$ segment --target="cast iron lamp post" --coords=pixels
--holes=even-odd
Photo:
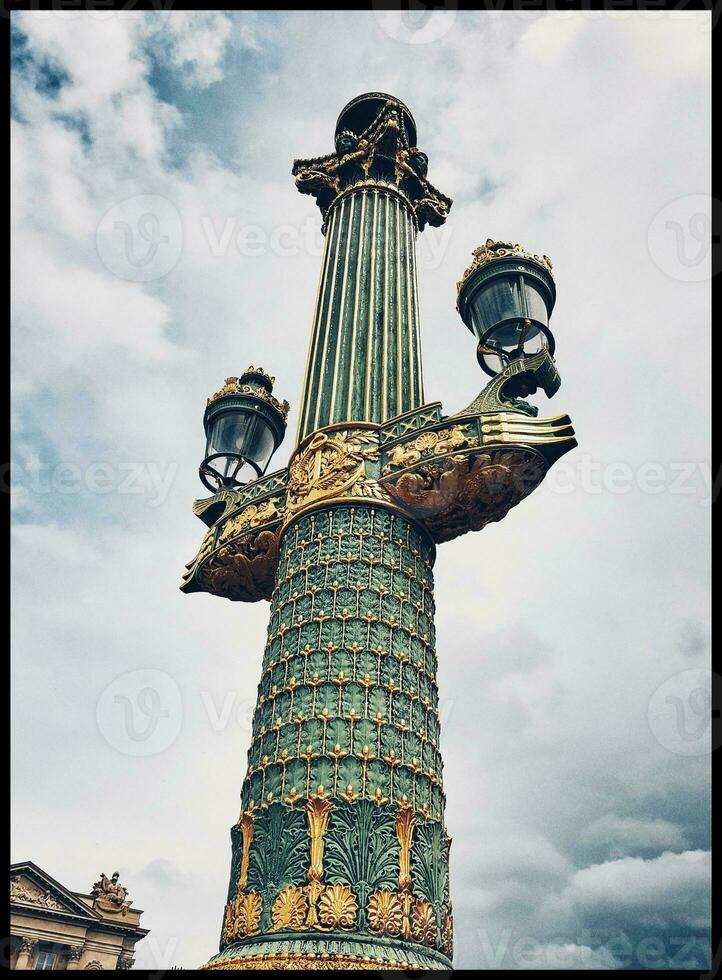
[[[232,829],[231,875],[219,949],[207,968],[451,968],[452,930],[437,689],[432,568],[437,544],[501,519],[539,484],[552,464],[576,444],[568,415],[542,420],[524,397],[541,387],[551,396],[559,386],[548,322],[556,298],[549,260],[509,243],[486,241],[459,283],[458,312],[478,339],[480,364],[493,378],[467,408],[450,416],[424,397],[415,257],[416,232],[444,222],[452,202],[427,180],[427,156],[416,147],[416,125],[404,103],[380,93],[367,93],[348,104],[337,121],[334,153],[293,163],[297,189],[314,196],[322,212],[325,243],[300,411],[298,439],[287,468],[265,475],[268,459],[283,435],[285,412],[260,373],[230,380],[206,410],[207,453],[200,474],[218,492],[193,506],[208,528],[198,555],[187,567],[182,588],[242,601],[270,600],[270,621],[238,822]]]

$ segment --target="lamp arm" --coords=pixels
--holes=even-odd
[[[541,387],[550,399],[560,387],[561,380],[554,361],[548,350],[544,348],[536,354],[528,356],[521,356],[509,361],[504,369],[486,385],[469,406],[455,414],[462,415],[489,412],[517,412],[530,416],[536,416],[539,409],[520,399],[511,399],[502,397],[502,389],[513,378],[525,373],[529,374],[537,387]]]

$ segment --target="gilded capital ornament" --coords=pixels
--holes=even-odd
[[[292,170],[298,190],[315,198],[325,220],[331,209],[347,191],[383,188],[395,192],[413,214],[415,225],[422,231],[426,225],[440,225],[445,222],[452,204],[451,200],[427,180],[428,157],[409,141],[415,138],[415,126],[411,125],[408,110],[398,99],[376,93],[369,96],[368,103],[372,116],[353,115],[355,129],[343,129],[336,134],[336,152],[324,156],[294,161]],[[368,118],[368,125],[358,124],[360,118]]]

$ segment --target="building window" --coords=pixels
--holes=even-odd
[[[51,970],[55,968],[56,957],[56,953],[49,949],[40,949],[33,968],[37,970]]]

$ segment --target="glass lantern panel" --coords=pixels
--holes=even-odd
[[[524,295],[526,306],[526,317],[543,326],[548,328],[548,310],[547,303],[543,294],[538,287],[535,282],[529,279],[525,279],[524,284]]]
[[[477,336],[481,339],[488,330],[499,322],[523,316],[523,310],[519,287],[519,279],[512,277],[506,277],[493,280],[479,291],[474,298],[472,308],[472,320]]]
[[[228,453],[238,455],[252,460],[263,470],[274,450],[274,436],[269,424],[263,416],[253,410],[247,411],[237,409],[221,414],[212,426],[207,442],[206,456],[218,453]]]
[[[242,485],[258,478],[258,474],[254,468],[241,457],[232,455],[226,456],[215,456],[207,465],[210,470],[217,474],[224,485],[231,485],[235,484]]]
[[[511,352],[519,348],[520,342],[523,335],[523,351],[528,355],[536,353],[545,345],[546,339],[541,330],[533,323],[525,325],[524,320],[513,320],[501,325],[487,334],[484,342]]]

